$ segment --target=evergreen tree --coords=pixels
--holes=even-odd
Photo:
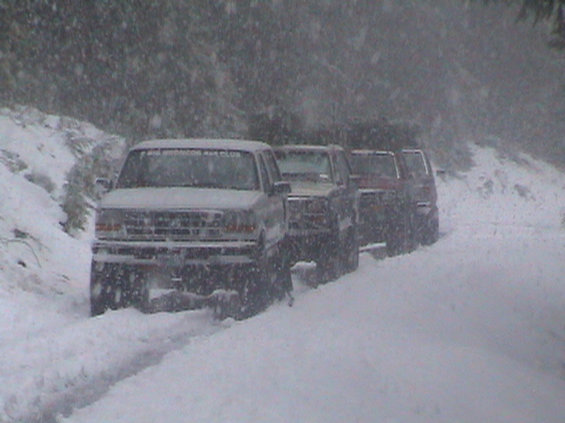
[[[521,2],[521,8],[517,18],[523,20],[533,16],[534,22],[541,20],[553,20],[552,38],[548,44],[552,47],[560,49],[565,49],[565,0],[517,0],[514,2]],[[484,0],[485,3],[495,3],[501,0]],[[512,0],[506,0],[507,3],[512,3]]]

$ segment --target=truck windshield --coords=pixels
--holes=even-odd
[[[286,178],[290,180],[332,181],[332,175],[329,156],[327,152],[323,151],[294,151],[280,150],[275,152],[276,159],[282,174]]]
[[[415,176],[426,176],[428,173],[427,167],[423,155],[418,151],[403,151],[402,153],[407,167],[411,173]]]
[[[390,154],[352,154],[350,160],[352,169],[352,173],[363,175],[371,175],[383,177],[396,178],[398,177],[397,169],[394,157]]]
[[[205,149],[147,149],[131,151],[125,162],[117,182],[116,188],[160,187],[185,187],[231,189],[244,190],[259,190],[259,183],[254,158],[251,153],[240,151]]]

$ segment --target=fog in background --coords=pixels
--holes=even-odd
[[[159,136],[248,136],[249,117],[259,114],[288,120],[287,125],[309,128],[383,119],[419,126],[422,140],[432,151],[437,161],[447,166],[464,166],[468,159],[466,141],[472,141],[500,146],[518,145],[555,163],[565,164],[565,53],[548,48],[548,23],[516,22],[519,6],[448,0],[367,0],[349,1],[325,0],[297,1],[278,0],[208,1],[69,2],[58,0],[1,2],[0,75],[0,101],[6,105],[20,104],[33,105],[45,111],[85,119],[131,140]]]

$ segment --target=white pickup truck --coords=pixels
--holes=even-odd
[[[151,288],[171,289],[204,297],[218,291],[236,292],[240,299],[241,309],[238,314],[244,317],[257,312],[272,298],[283,296],[292,289],[290,262],[285,245],[288,226],[287,205],[288,182],[283,182],[270,145],[257,141],[201,139],[146,140],[129,151],[115,184],[111,184],[97,207],[91,271],[90,294],[91,315],[97,315],[111,309],[133,306],[143,309],[149,305]]]

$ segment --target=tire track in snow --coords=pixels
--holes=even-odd
[[[132,309],[125,309],[106,313],[98,317],[78,320],[64,327],[46,329],[8,345],[0,345],[0,356],[7,358],[0,363],[0,379],[4,382],[0,389],[0,423],[56,423],[59,416],[69,416],[73,411],[95,402],[106,394],[116,383],[160,362],[164,356],[187,345],[194,337],[209,336],[228,327],[233,323],[232,318],[222,322],[214,320],[212,311],[207,309],[183,312],[144,314]],[[294,296],[298,297],[318,286],[313,265],[305,264],[293,268]]]
[[[120,310],[95,318],[81,320],[62,328],[56,328],[18,342],[0,346],[0,356],[4,357],[0,365],[0,379],[3,383],[0,389],[0,422],[48,423],[57,421],[57,415],[68,415],[72,410],[94,402],[103,395],[118,381],[160,362],[163,356],[188,344],[193,337],[207,336],[224,328],[230,323],[215,322],[210,311],[204,310],[176,313],[161,313],[154,315],[144,315],[134,310]]]

